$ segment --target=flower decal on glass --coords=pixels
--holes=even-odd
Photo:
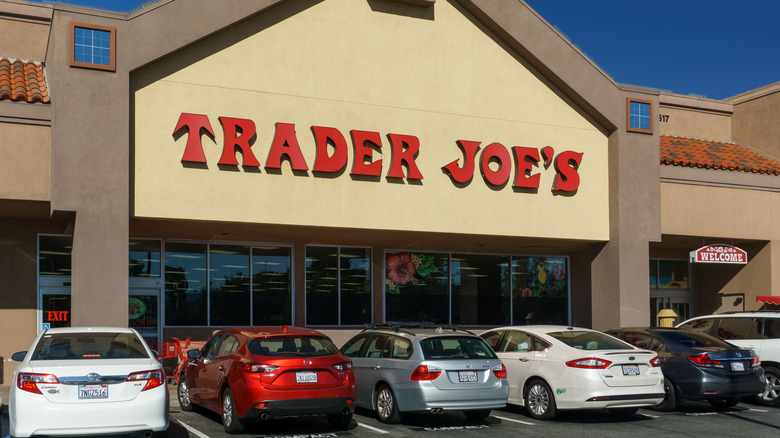
[[[386,259],[386,292],[393,294],[400,293],[399,286],[411,286],[424,285],[433,273],[439,272],[435,264],[434,256],[425,254],[417,254],[405,252],[399,253],[389,254]]]

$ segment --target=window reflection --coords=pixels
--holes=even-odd
[[[447,254],[413,252],[387,252],[385,259],[385,286],[386,320],[390,322],[426,322],[436,324],[449,324],[449,258]]]
[[[542,324],[568,324],[568,296],[569,292],[567,259],[560,257],[512,257],[512,289],[513,325]]]
[[[292,282],[291,259],[291,249],[286,247],[256,247],[252,249],[253,293],[253,325],[275,325],[292,324]]]
[[[509,256],[475,255],[453,255],[451,259],[452,297],[452,324],[482,325],[508,325],[510,321],[509,276]]]
[[[166,247],[165,260],[165,300],[166,326],[176,326],[207,325],[207,282],[208,278],[207,265],[207,248],[206,244],[182,243],[167,243]]]
[[[309,246],[306,250],[306,322],[310,325],[357,325],[372,322],[371,303],[371,253],[369,248],[327,247]]]
[[[250,325],[250,282],[249,259],[249,246],[211,245],[209,250],[210,306],[210,325],[215,326],[238,325]]]
[[[39,237],[39,271],[40,275],[62,275],[67,276],[71,275],[71,260],[72,240],[72,236],[47,236],[43,235]]]
[[[156,240],[147,240],[131,239],[129,245],[129,277],[160,277],[160,250],[161,242]]]

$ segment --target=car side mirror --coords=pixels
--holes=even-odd
[[[199,356],[199,350],[197,349],[192,349],[187,351],[187,357],[191,359],[197,359]]]
[[[12,355],[12,360],[16,361],[21,362],[23,361],[27,353],[26,351],[20,351],[22,352],[17,352]]]

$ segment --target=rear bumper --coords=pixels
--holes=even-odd
[[[54,403],[47,401],[44,396],[13,390],[9,400],[10,435],[16,437],[29,437],[33,435],[62,436],[82,436],[116,434],[144,431],[164,431],[168,428],[169,405],[168,388],[163,386],[142,392],[133,400],[107,403]]]
[[[685,399],[704,399],[728,397],[738,397],[754,395],[759,393],[764,389],[763,374],[761,372],[744,375],[728,376],[721,376],[703,372],[698,376],[691,376],[680,380],[676,380],[672,377],[673,383],[678,386]]]
[[[499,409],[505,407],[509,393],[509,383],[503,378],[500,385],[490,388],[451,390],[440,390],[428,382],[411,382],[395,386],[392,388],[396,397],[399,410],[403,412],[428,411],[432,409],[455,410],[466,410]]]
[[[325,398],[309,398],[261,401],[256,403],[249,410],[243,419],[255,419],[259,418],[266,419],[298,416],[319,415],[338,414],[347,409],[350,413],[354,413],[355,406],[353,398],[345,397],[329,397]]]

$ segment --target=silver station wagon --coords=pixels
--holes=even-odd
[[[478,336],[465,330],[450,328],[417,328],[394,326],[374,326],[364,330],[345,343],[341,350],[344,355],[352,360],[357,389],[356,406],[376,410],[378,420],[387,423],[400,423],[407,412],[426,412],[437,414],[452,410],[462,411],[470,419],[486,419],[492,410],[505,407],[509,391],[506,368],[487,344]]]

